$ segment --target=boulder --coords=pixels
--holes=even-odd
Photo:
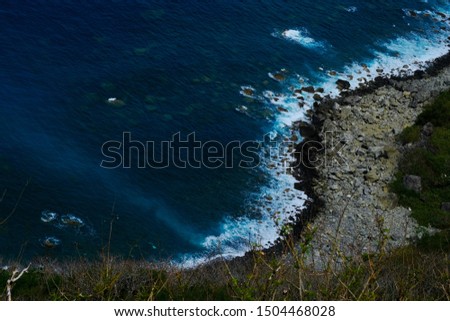
[[[272,73],[272,78],[278,81],[283,81],[285,80],[285,76],[283,74],[279,73],[274,73],[273,75]]]
[[[346,81],[347,80],[338,79],[336,82],[337,88],[340,90],[346,90],[350,89],[350,82]]]
[[[352,112],[351,108],[347,107],[348,108],[343,108],[341,111],[340,116],[341,120],[345,120],[349,118],[352,114]]]
[[[373,182],[375,182],[379,180],[379,177],[375,169],[373,169],[366,173],[364,177],[366,181]]]
[[[344,102],[347,104],[354,105],[358,103],[360,100],[361,102],[362,97],[361,96],[353,95],[351,96],[349,96],[344,98]]]
[[[108,98],[106,101],[107,104],[119,107],[121,107],[125,105],[125,102],[122,100],[118,99],[114,97],[110,97],[112,98]]]
[[[316,93],[315,95],[314,93],[313,99],[316,101],[321,101],[323,98],[321,95]]]
[[[406,189],[411,190],[417,193],[420,193],[422,189],[421,181],[421,177],[413,175],[406,175],[403,180],[403,185]]]
[[[427,122],[429,123],[426,123],[423,127],[421,131],[423,135],[428,137],[432,135],[433,133],[433,124],[431,122]]]
[[[414,97],[417,102],[418,103],[422,103],[427,101],[430,97],[431,96],[429,91],[427,90],[423,90],[418,92],[415,97]]]
[[[387,154],[385,150],[384,146],[371,146],[373,147],[369,147],[369,153],[374,159],[378,159],[382,157],[387,158]]]
[[[399,106],[399,103],[397,99],[393,97],[392,97],[390,98],[389,99],[389,104],[390,106],[395,107]]]
[[[316,128],[311,124],[307,122],[301,121],[300,121],[295,124],[297,128],[298,128],[302,137],[312,137],[316,132]]]
[[[314,87],[312,86],[306,86],[308,87],[303,87],[300,89],[304,92],[310,93],[314,93],[315,91]]]

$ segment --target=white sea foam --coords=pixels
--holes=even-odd
[[[47,213],[46,217],[45,215],[41,216],[41,220],[44,222],[49,223],[54,227],[60,230],[67,231],[71,230],[83,235],[92,237],[96,235],[96,232],[92,225],[87,222],[83,219],[73,214],[57,215],[56,213],[52,213],[45,211],[43,213]],[[51,216],[51,220],[45,221],[50,214],[55,214],[55,216]]]
[[[283,111],[279,112],[276,118],[274,126],[275,128],[280,129],[291,126],[293,122],[301,120],[306,120],[306,115],[307,109],[299,108],[299,100],[296,95],[291,94],[293,93],[279,94],[274,93],[271,91],[266,91],[262,94],[267,100],[267,102],[274,106],[283,108]]]
[[[297,182],[293,176],[287,173],[281,173],[279,168],[273,169],[281,174],[279,175],[274,175],[270,185],[265,187],[258,193],[249,198],[249,203],[246,207],[255,207],[261,215],[257,218],[252,218],[244,216],[236,218],[226,217],[222,223],[219,234],[207,236],[200,245],[206,249],[206,251],[197,255],[188,255],[182,258],[180,264],[185,267],[192,267],[210,260],[221,258],[227,259],[243,255],[251,249],[270,247],[279,236],[284,224],[290,222],[290,217],[295,217],[303,207],[307,196],[302,192],[293,188],[294,184]]]
[[[354,6],[349,6],[351,7],[345,8],[346,11],[352,13],[357,12],[358,8]]]
[[[50,211],[46,210],[43,210],[41,214],[41,221],[45,223],[48,223],[54,221],[58,218],[58,214],[55,212]]]
[[[422,70],[429,66],[429,62],[447,53],[449,31],[437,33],[432,33],[421,35],[412,32],[406,35],[378,45],[383,49],[374,52],[375,60],[355,62],[333,72],[322,70],[315,76],[321,80],[315,83],[309,83],[307,79],[303,79],[296,75],[291,75],[290,79],[283,81],[284,88],[281,93],[266,91],[256,98],[273,107],[274,113],[278,113],[273,126],[273,133],[272,138],[292,135],[291,127],[294,121],[307,119],[306,115],[308,110],[312,108],[314,101],[312,93],[294,91],[308,85],[325,89],[322,95],[329,95],[334,98],[340,93],[336,85],[336,79],[348,80],[353,90],[366,81],[373,80],[376,76],[411,75],[416,70]],[[200,244],[207,250],[198,256],[190,255],[183,258],[182,266],[194,266],[215,258],[229,258],[243,255],[256,244],[263,247],[268,247],[279,237],[281,226],[303,208],[307,197],[304,193],[293,188],[296,181],[293,176],[284,170],[285,162],[279,159],[274,161],[269,160],[266,165],[266,172],[271,173],[271,182],[250,198],[248,208],[257,207],[260,213],[260,217],[254,218],[244,216],[239,218],[226,218],[221,225],[221,231],[216,235],[207,236]],[[301,108],[298,106],[299,100],[305,105]],[[448,15],[448,10],[438,9]],[[448,20],[439,23],[448,25]],[[277,107],[282,107],[282,112],[278,111]],[[301,94],[303,100],[298,99]]]
[[[72,214],[66,214],[61,217],[61,223],[64,224],[68,226],[77,227],[77,228],[82,227],[85,225],[84,221],[80,218]]]
[[[241,90],[240,91],[241,95],[242,95],[249,98],[255,98],[256,90],[251,86],[241,86]]]
[[[39,241],[42,247],[49,248],[49,249],[54,248],[60,245],[62,241],[57,238],[52,236],[48,236],[39,240]]]
[[[306,28],[302,27],[303,28],[298,28],[288,29],[281,31],[275,31],[272,36],[282,39],[288,40],[298,44],[306,48],[314,49],[321,48],[325,48],[325,43],[322,41],[318,41],[312,37],[310,33]]]
[[[370,61],[356,62],[344,67],[341,72],[338,72],[335,76],[321,75],[323,82],[321,85],[325,90],[325,92],[333,96],[339,94],[336,85],[336,80],[341,79],[348,80],[351,86],[350,89],[355,89],[365,83],[375,79],[378,76],[409,76],[418,70],[422,70],[428,67],[430,62],[447,53],[448,49],[445,39],[446,35],[437,36],[432,39],[421,37],[415,33],[410,33],[408,36],[401,37],[383,44],[385,51],[391,54],[379,51],[374,52],[376,58]]]

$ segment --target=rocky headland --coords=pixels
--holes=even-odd
[[[345,258],[375,252],[383,245],[384,250],[402,246],[419,237],[429,227],[420,227],[411,215],[411,210],[398,205],[396,195],[390,191],[389,185],[393,180],[401,158],[408,146],[403,146],[398,140],[398,135],[405,128],[413,124],[425,105],[430,102],[440,93],[450,87],[450,56],[446,55],[434,61],[426,71],[417,71],[413,76],[405,78],[378,78],[363,88],[352,91],[343,90],[340,97],[336,99],[326,98],[316,105],[311,125],[302,124],[300,130],[306,139],[297,147],[298,161],[302,163],[295,175],[304,182],[299,183],[299,188],[306,188],[316,204],[308,209],[306,215],[308,219],[314,217],[309,226],[314,235],[310,243],[309,261],[319,268],[330,262],[330,258],[335,258],[334,263],[338,263]],[[305,222],[301,219],[300,225],[304,226]]]

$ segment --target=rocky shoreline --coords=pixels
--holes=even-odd
[[[297,166],[294,175],[300,182],[296,187],[306,192],[312,201],[298,216],[295,234],[299,234],[307,222],[311,222],[310,226],[315,232],[310,244],[311,252],[308,260],[318,268],[324,267],[332,256],[337,259],[336,264],[343,258],[374,252],[383,244],[387,250],[404,245],[417,238],[426,227],[419,227],[417,223],[411,216],[410,210],[397,205],[396,195],[390,192],[388,186],[393,179],[405,147],[398,142],[397,136],[404,128],[413,124],[425,105],[431,101],[440,93],[450,87],[450,53],[435,60],[426,71],[416,71],[413,76],[405,78],[378,78],[362,88],[352,91],[343,91],[338,99],[326,98],[316,105],[310,125],[298,124],[298,128],[305,139],[296,149]]]

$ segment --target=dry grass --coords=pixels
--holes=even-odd
[[[450,300],[449,255],[443,251],[425,251],[412,245],[389,253],[376,253],[362,257],[345,259],[341,269],[337,271],[330,268],[320,271],[305,263],[305,254],[308,249],[306,244],[302,252],[295,242],[286,241],[284,245],[284,255],[273,255],[257,250],[247,257],[231,261],[219,261],[193,269],[182,269],[169,264],[151,264],[147,262],[126,260],[114,257],[110,257],[108,262],[104,259],[95,262],[79,260],[61,263],[43,260],[34,263],[29,273],[23,275],[15,284],[13,299],[18,300]],[[0,283],[4,285],[11,276],[11,272],[3,271],[0,275]],[[4,300],[8,297],[5,289],[0,295],[0,299]]]

